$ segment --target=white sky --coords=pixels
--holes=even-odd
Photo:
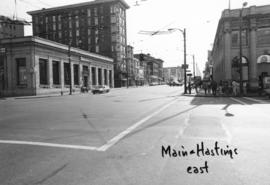
[[[138,0],[139,6],[134,6],[136,1],[137,0],[125,0],[131,6],[127,11],[127,36],[128,44],[134,46],[135,53],[148,53],[157,58],[161,58],[164,62],[164,67],[175,66],[180,66],[183,62],[183,35],[177,31],[170,34],[150,36],[137,33],[140,31],[149,31],[166,30],[169,28],[177,28],[182,29],[186,28],[187,36],[187,63],[190,64],[190,68],[192,69],[192,55],[195,54],[195,60],[201,71],[203,71],[204,65],[207,60],[207,50],[211,49],[219,19],[223,10],[228,8],[229,4],[229,0],[145,0]],[[31,22],[31,17],[25,12],[32,10],[51,7],[83,2],[88,0],[17,0],[17,16],[23,18]],[[15,9],[15,0],[1,0],[0,14],[8,16],[13,16]],[[257,5],[255,6],[270,4],[269,0],[246,0],[249,6]],[[231,9],[241,8],[244,1],[240,0],[231,0]],[[31,34],[31,26],[27,26],[26,30],[26,34]]]

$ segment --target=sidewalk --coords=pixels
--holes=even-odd
[[[198,93],[196,93],[194,89],[191,92],[191,94],[187,93],[188,94],[182,94],[185,96],[203,97],[234,97],[233,95],[218,94],[215,96],[212,95],[214,94],[210,93],[205,94],[205,93],[203,89],[198,90]],[[247,94],[243,96],[246,97],[266,97],[266,95],[259,95],[259,93],[249,93],[251,92],[247,93]]]

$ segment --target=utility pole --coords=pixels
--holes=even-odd
[[[183,31],[182,31],[184,39],[184,94],[187,94],[187,85],[186,70],[187,66],[186,61],[186,30],[185,27]]]
[[[193,55],[193,76],[195,79],[195,73],[196,75],[195,70],[195,55]]]
[[[240,76],[240,96],[244,95],[243,94],[243,82],[242,75],[243,71],[242,70],[242,56],[243,58],[242,53],[242,32],[243,16],[242,18],[243,9],[246,5],[247,7],[247,2],[244,2],[242,8],[240,10],[240,17],[239,15],[240,22],[239,37],[239,51],[240,49],[239,54],[240,55],[239,58],[240,58],[239,61],[239,66],[240,70],[239,68]]]

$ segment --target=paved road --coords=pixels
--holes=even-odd
[[[269,101],[265,99],[253,98],[205,97],[181,96],[183,89],[179,87],[156,86],[150,87],[134,88],[115,90],[107,94],[95,95],[86,94],[57,97],[28,98],[0,100],[0,180],[3,185],[52,185],[56,184],[73,185],[147,185],[151,184],[170,185],[197,185],[201,184],[220,185],[232,184],[237,185],[269,185],[270,179],[270,144],[270,108]]]

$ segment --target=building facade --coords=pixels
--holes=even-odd
[[[78,48],[109,57],[114,59],[115,80],[115,84],[118,88],[123,83],[122,80],[125,79],[126,71],[126,48],[127,44],[126,23],[126,11],[129,7],[127,3],[123,0],[96,0],[83,3],[51,8],[28,12],[32,16],[33,26],[33,35],[41,37]]]
[[[167,67],[163,68],[164,80],[167,83],[174,81],[175,82],[182,82],[184,79],[184,71],[180,66],[178,67]]]
[[[113,79],[114,75],[113,64],[113,59],[58,43],[37,37],[20,37],[16,38],[4,39],[0,40],[0,46],[1,50],[0,57],[0,96],[19,96],[36,95],[52,93],[68,93],[70,90],[70,84],[72,87],[72,92],[79,92],[82,87],[90,88],[94,85],[108,85],[113,87]]]
[[[243,82],[247,82],[250,89],[257,89],[259,79],[264,75],[270,75],[270,4],[265,6],[252,6],[247,8],[230,10],[228,9],[223,11],[221,18],[219,22],[215,38],[212,52],[213,72],[213,76],[215,80],[226,80],[230,81],[235,80],[239,81],[240,79],[240,32],[240,25],[242,25],[241,33],[242,53],[242,78]],[[242,9],[242,16],[240,15]]]
[[[24,25],[28,24],[30,24],[23,20],[15,20],[5,16],[0,16],[0,39],[7,38],[17,37],[21,37],[24,36]]]
[[[149,54],[145,54],[141,53],[142,54],[135,54],[134,57],[138,59],[140,61],[140,65],[143,70],[144,81],[144,85],[153,83],[157,83],[159,84],[164,81],[163,76],[163,65],[164,61],[160,59],[156,58],[155,58]]]

